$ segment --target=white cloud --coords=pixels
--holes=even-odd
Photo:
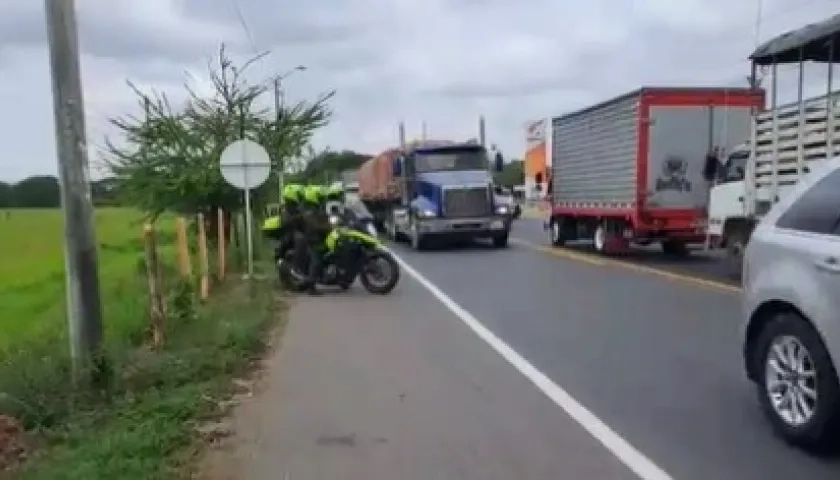
[[[705,85],[744,86],[748,68],[746,58],[755,44],[756,1],[711,0],[595,0],[579,1],[533,0],[525,3],[496,0],[339,0],[305,1],[237,0],[251,35],[259,48],[273,51],[254,74],[280,73],[303,63],[308,69],[290,76],[284,84],[291,99],[313,98],[319,92],[336,89],[334,122],[316,136],[317,144],[375,152],[395,143],[397,120],[404,119],[415,134],[424,119],[432,136],[461,138],[474,135],[479,113],[488,118],[488,136],[511,156],[519,156],[524,145],[523,123],[530,119],[561,113],[644,85]],[[199,78],[222,41],[242,56],[252,52],[250,41],[237,17],[234,0],[77,0],[89,137],[96,143],[109,131],[106,118],[138,108],[125,80],[178,95],[187,71]],[[5,106],[0,126],[5,154],[0,162],[0,178],[17,179],[30,174],[55,172],[52,107],[42,1],[4,0],[0,4],[0,104]],[[764,0],[760,35],[765,38],[836,13],[840,0],[811,0],[807,2]],[[808,68],[809,92],[817,92],[819,67]],[[789,100],[795,76],[788,73],[781,83]]]

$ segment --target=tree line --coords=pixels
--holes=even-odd
[[[30,176],[16,183],[0,182],[0,209],[19,208],[58,208],[60,204],[59,180],[55,177],[47,175]],[[91,182],[91,190],[93,202],[97,206],[116,206],[120,204],[118,192],[116,190],[113,179],[103,179]]]

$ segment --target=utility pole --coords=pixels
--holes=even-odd
[[[282,95],[282,86],[281,84],[282,78],[279,76],[274,79],[274,94],[275,122],[276,134],[279,135],[281,128],[280,124],[283,106]],[[278,188],[279,202],[282,206],[283,202],[284,176],[285,172],[285,158],[282,152],[275,150],[275,155],[280,155],[281,157],[278,162],[279,167],[278,174]]]
[[[103,367],[99,357],[103,336],[101,298],[99,280],[97,244],[90,187],[83,99],[80,72],[75,4],[74,0],[45,0],[46,21],[49,48],[60,186],[64,221],[66,283],[67,293],[67,314],[69,327],[70,351],[73,364],[74,380],[81,380],[80,376],[87,367]],[[101,371],[90,370],[95,379]]]

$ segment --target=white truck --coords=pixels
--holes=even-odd
[[[827,94],[807,99],[803,98],[803,63],[808,60],[823,61],[824,54],[810,37],[818,35],[818,31],[810,32],[817,24],[800,29],[796,35],[786,34],[768,41],[751,55],[754,80],[759,66],[769,66],[771,85],[771,108],[766,110],[756,110],[753,114],[751,138],[729,153],[710,193],[708,212],[708,235],[710,246],[726,249],[728,263],[733,273],[740,272],[742,254],[754,227],[771,206],[781,200],[801,178],[824,161],[840,153],[840,92],[832,92],[832,76],[830,68],[827,80]],[[777,64],[799,63],[798,101],[785,105],[778,105]]]

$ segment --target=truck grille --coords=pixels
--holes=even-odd
[[[488,187],[479,187],[457,188],[452,188],[444,189],[444,209],[443,214],[447,217],[460,217],[485,216],[490,214],[492,205],[490,201]]]

